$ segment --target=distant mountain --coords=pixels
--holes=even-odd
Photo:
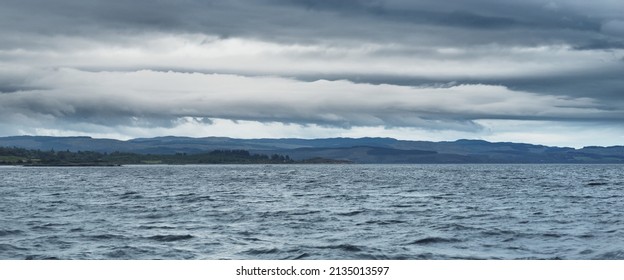
[[[125,141],[109,139],[97,139],[86,137],[11,136],[13,137],[0,137],[0,146],[42,150],[73,151],[92,151],[104,153],[119,152],[129,152],[143,154],[160,154],[164,155],[181,153],[192,154],[207,152],[215,150],[246,150],[254,153],[287,155],[296,160],[319,158],[350,161],[357,163],[624,163],[624,146],[604,147],[587,147],[580,149],[505,142],[495,143],[479,140],[463,140],[439,142],[398,140],[391,138],[348,138],[302,139],[291,138],[283,139],[239,139],[223,137],[212,137],[198,138],[166,136],[168,137],[142,138]]]

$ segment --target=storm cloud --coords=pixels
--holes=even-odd
[[[0,108],[0,134],[89,134],[98,129],[118,137],[155,136],[161,133],[186,133],[182,126],[210,127],[226,121],[236,124],[260,123],[285,132],[277,136],[288,137],[293,125],[308,129],[307,137],[328,136],[351,135],[350,131],[368,131],[376,137],[393,130],[410,129],[451,135],[510,141],[526,141],[538,129],[524,122],[593,131],[596,127],[607,128],[609,142],[564,142],[571,145],[616,144],[623,142],[624,93],[624,6],[616,1],[500,1],[486,0],[464,1],[398,1],[364,0],[333,1],[283,0],[245,1],[129,1],[67,0],[55,1],[4,1],[0,10]],[[518,131],[500,130],[505,124],[514,124]],[[249,131],[247,137],[262,136],[266,133]]]

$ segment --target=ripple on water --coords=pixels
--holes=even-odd
[[[593,181],[586,183],[586,186],[602,186],[609,185],[609,183],[608,182],[596,181]]]
[[[98,234],[94,235],[83,235],[81,236],[90,240],[100,241],[101,240],[121,239],[128,239],[128,237],[123,235],[113,234]]]
[[[406,244],[409,245],[426,245],[440,243],[452,243],[461,242],[461,240],[460,239],[452,238],[432,237],[425,237],[416,240]]]
[[[45,255],[27,255],[25,258],[25,260],[59,260],[60,258],[55,256]]]
[[[313,248],[322,249],[338,250],[348,252],[359,252],[363,250],[363,248],[359,246],[351,244],[338,244],[338,245],[318,246]]]
[[[623,260],[624,258],[624,250],[613,250],[615,251],[611,251],[596,255],[593,259],[598,260]]]
[[[400,224],[404,224],[408,222],[403,220],[397,220],[392,219],[388,220],[370,220],[363,223],[359,223],[355,225],[369,225],[373,224],[378,225],[387,225]]]
[[[335,215],[342,216],[353,216],[363,214],[367,212],[364,210],[355,210],[353,211],[343,212],[335,213]]]
[[[0,237],[8,236],[13,235],[20,235],[24,234],[24,231],[18,230],[0,230]]]
[[[186,240],[194,238],[194,236],[189,234],[185,234],[181,235],[156,235],[148,237],[146,238],[153,240],[161,242],[171,242],[183,240]]]
[[[271,255],[277,254],[281,252],[279,249],[275,248],[255,248],[257,249],[252,249],[246,250],[242,252],[241,253],[245,255],[257,256],[262,255],[273,254]]]
[[[0,244],[0,252],[2,251],[6,252],[17,251],[27,251],[30,249],[23,247],[21,247],[9,244]]]

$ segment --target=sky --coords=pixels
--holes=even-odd
[[[21,135],[78,136],[123,139],[172,135],[198,137],[217,136],[255,138],[391,137],[408,140],[452,141],[459,139],[480,139],[496,142],[518,142],[571,147],[624,145],[624,4],[619,0],[527,0],[523,1],[493,0],[339,0],[255,0],[251,1],[159,0],[3,0],[0,4],[0,136]]]

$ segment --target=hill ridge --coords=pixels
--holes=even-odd
[[[101,138],[94,138],[87,136],[67,136],[63,137],[47,136],[23,136],[0,137],[0,147],[15,147],[38,150],[89,151],[106,153],[115,152],[130,152],[142,154],[171,154],[182,153],[193,154],[225,149],[230,150],[244,150],[261,154],[283,154],[295,159],[304,159],[318,157],[340,160],[347,160],[358,163],[624,163],[624,146],[612,146],[606,147],[590,146],[578,149],[524,143],[504,142],[491,142],[479,139],[460,139],[453,141],[436,141],[402,140],[386,137],[373,137],[351,138],[344,137],[311,139],[293,138],[267,138],[245,139],[212,136],[199,138],[179,136],[167,136],[121,140]]]

